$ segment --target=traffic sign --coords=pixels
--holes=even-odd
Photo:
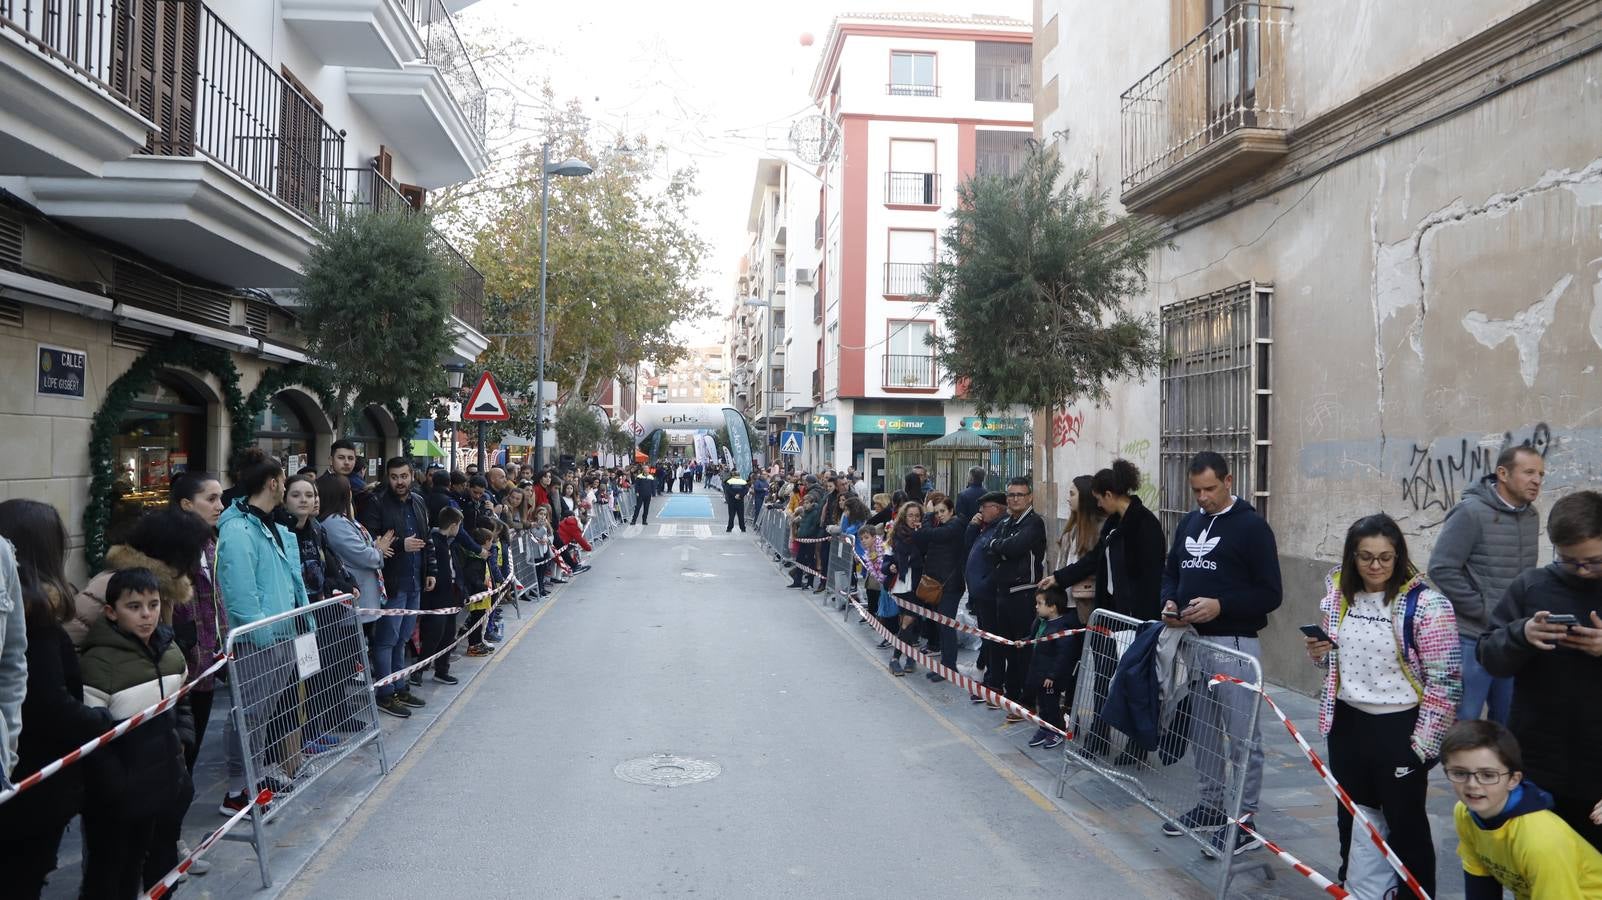
[[[780,453],[788,455],[800,455],[804,443],[804,433],[797,431],[783,431],[780,435]]]
[[[509,412],[505,403],[491,374],[487,370],[482,375],[471,392],[470,397],[462,414],[462,419],[470,421],[503,421],[509,419]]]

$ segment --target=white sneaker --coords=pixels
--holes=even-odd
[[[194,860],[187,873],[199,876],[207,874],[211,869],[211,864],[203,859]],[[189,857],[192,851],[185,841],[180,839],[177,845],[178,854],[180,862]]]

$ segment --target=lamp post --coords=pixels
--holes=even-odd
[[[535,403],[536,426],[534,456],[536,468],[544,465],[543,385],[545,380],[546,338],[546,299],[547,271],[549,176],[553,174],[565,177],[581,177],[593,173],[593,168],[581,160],[571,158],[554,165],[550,162],[550,143],[549,139],[542,145],[542,187],[540,253],[540,276],[538,330],[537,375]]]
[[[452,363],[445,366],[452,402],[459,402],[467,366],[460,363]],[[458,468],[457,435],[459,422],[451,421],[451,451],[450,470],[453,474]]]

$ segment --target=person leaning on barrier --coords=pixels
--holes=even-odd
[[[1370,819],[1383,824],[1388,843],[1429,894],[1435,893],[1435,853],[1426,806],[1428,772],[1439,758],[1441,740],[1454,721],[1462,683],[1458,632],[1450,601],[1429,586],[1413,566],[1402,531],[1388,515],[1362,517],[1348,529],[1341,562],[1326,578],[1327,593],[1320,604],[1323,631],[1332,641],[1306,637],[1307,652],[1315,664],[1327,670],[1318,721],[1320,732],[1328,737],[1330,771]],[[1366,838],[1351,842],[1353,820],[1343,807],[1338,810],[1343,862],[1339,878],[1355,896],[1384,896],[1397,876]]]
[[[0,501],[0,606],[6,611],[0,623],[4,633],[6,713],[3,727],[8,739],[6,749],[16,753],[0,763],[0,782],[17,783],[111,728],[114,722],[108,710],[84,705],[79,656],[61,624],[72,616],[74,591],[66,580],[64,567],[68,543],[66,530],[54,506],[31,499]],[[39,897],[51,872],[56,868],[59,846],[67,825],[82,811],[85,802],[84,767],[70,765],[52,777],[0,805],[0,871],[4,871],[6,896],[27,900]],[[24,675],[24,640],[26,681],[9,686],[11,680]]]
[[[218,523],[217,586],[227,614],[229,631],[237,632],[261,620],[294,610],[306,604],[298,544],[292,533],[274,520],[273,512],[282,496],[285,479],[280,464],[260,448],[250,447],[241,453],[238,485],[244,493],[223,511]],[[227,749],[227,788],[220,809],[226,816],[245,808],[256,791],[268,786],[277,791],[289,785],[283,773],[268,773],[247,791],[244,741],[265,730],[279,696],[295,679],[295,654],[290,641],[297,635],[295,623],[284,620],[234,636],[229,673],[234,705],[244,709],[247,735],[238,734],[235,715],[225,720],[225,742]]]
[[[1189,483],[1198,508],[1186,515],[1176,529],[1162,577],[1163,622],[1170,627],[1194,627],[1200,639],[1257,659],[1261,656],[1258,634],[1282,602],[1282,585],[1275,537],[1266,520],[1246,501],[1232,494],[1233,481],[1226,460],[1214,451],[1196,453],[1189,467]],[[1252,714],[1258,699],[1244,687],[1224,684],[1211,688],[1217,701],[1199,704],[1200,713],[1193,708],[1191,747],[1199,778],[1200,803],[1175,822],[1164,822],[1163,834],[1182,837],[1186,830],[1219,830],[1227,824],[1224,811],[1226,759],[1233,760],[1234,777],[1244,777],[1240,818],[1248,823],[1259,807],[1263,764],[1261,727]],[[1260,671],[1231,655],[1217,653],[1211,661],[1222,673],[1255,683]],[[1233,854],[1261,846],[1261,839],[1240,829]]]
[[[1479,643],[1479,660],[1491,675],[1513,679],[1512,712],[1509,727],[1524,749],[1525,772],[1553,795],[1556,813],[1592,845],[1602,851],[1602,825],[1590,813],[1602,796],[1602,771],[1595,754],[1602,745],[1602,704],[1597,701],[1602,682],[1602,493],[1583,489],[1554,502],[1548,517],[1548,535],[1553,545],[1554,561],[1545,567],[1528,570],[1516,577],[1490,616],[1490,629]],[[1572,615],[1574,624],[1556,619]]]
[[[303,735],[305,752],[315,754],[341,743],[335,732],[356,733],[370,727],[361,717],[366,705],[347,696],[343,685],[356,671],[359,656],[354,632],[358,626],[352,607],[326,606],[313,611],[315,638],[323,668],[308,681]],[[283,508],[290,520],[288,525],[297,542],[301,563],[301,575],[308,602],[313,604],[340,594],[351,594],[359,604],[360,587],[331,546],[325,526],[315,517],[321,501],[316,482],[311,476],[299,475],[289,478]]]
[[[394,457],[385,466],[386,484],[374,502],[369,505],[364,523],[371,534],[394,534],[394,542],[389,547],[383,573],[387,597],[385,609],[419,610],[423,592],[429,589],[434,576],[432,559],[424,552],[431,524],[425,503],[411,491],[411,470],[404,457]],[[383,616],[374,627],[373,652],[375,682],[405,667],[405,648],[414,632],[416,615]],[[412,693],[403,681],[397,684],[388,684],[375,690],[375,698],[381,711],[397,703],[414,708],[426,705],[424,700]],[[475,475],[473,490],[483,497],[482,479]],[[468,504],[463,518],[470,518],[469,509],[481,509],[481,498],[478,507]]]

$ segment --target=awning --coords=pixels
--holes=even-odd
[[[447,454],[433,439],[413,439],[410,443],[410,456],[417,457],[444,458]]]

